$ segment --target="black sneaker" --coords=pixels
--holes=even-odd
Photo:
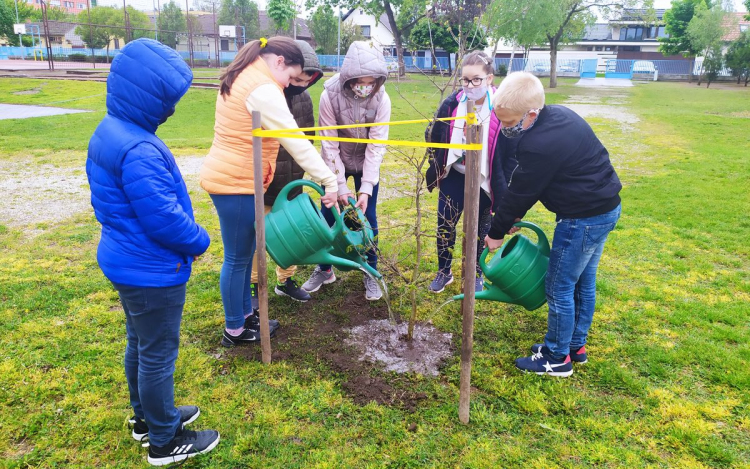
[[[245,327],[239,335],[235,336],[224,330],[221,345],[228,347],[239,345],[243,345],[255,343],[260,343],[260,334],[259,330]]]
[[[256,330],[260,331],[260,324],[259,313],[257,309],[254,309],[251,315],[245,318],[244,328]],[[280,325],[279,321],[273,319],[269,319],[269,323],[270,335],[273,336],[278,329]]]
[[[150,445],[148,455],[148,462],[152,465],[157,466],[161,466],[185,460],[191,457],[209,452],[216,447],[220,439],[220,435],[216,430],[196,431],[185,430],[180,428],[171,442],[162,447]]]
[[[274,290],[277,295],[282,296],[286,296],[296,301],[303,302],[308,302],[311,298],[310,294],[305,290],[299,286],[293,278],[289,278],[283,283],[276,285]]]
[[[139,442],[143,441],[148,435],[149,430],[146,422],[134,415],[129,421],[132,426],[132,437]],[[176,408],[180,414],[181,422],[183,426],[187,425],[195,421],[201,413],[197,406],[180,406]]]

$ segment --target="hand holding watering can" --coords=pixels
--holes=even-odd
[[[484,244],[486,248],[488,248],[490,252],[494,252],[502,246],[504,239],[497,240],[489,237],[489,235],[485,235]],[[510,236],[522,228],[514,225],[508,232]],[[521,218],[516,218],[515,223],[521,222]]]

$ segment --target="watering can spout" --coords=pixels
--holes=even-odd
[[[489,285],[485,282],[485,288],[483,291],[475,293],[475,299],[480,300],[486,300],[502,302],[507,303],[515,303],[511,297],[495,286]],[[464,299],[464,294],[454,295],[453,300],[458,301]]]
[[[335,256],[327,252],[319,253],[301,263],[308,264],[329,264],[343,269],[356,270],[363,270],[374,277],[379,280],[383,278],[381,274],[366,263],[361,264],[345,258]]]

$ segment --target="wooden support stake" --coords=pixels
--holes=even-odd
[[[466,153],[465,163],[466,167],[465,176],[463,224],[464,237],[463,262],[463,290],[464,296],[461,306],[463,320],[461,354],[460,377],[459,419],[462,424],[469,424],[471,375],[474,317],[477,245],[480,191],[481,151],[469,149]],[[482,125],[467,119],[464,125],[467,144],[481,143]],[[467,114],[474,112],[474,101],[470,100],[467,103]]]
[[[255,255],[258,261],[258,288],[259,310],[262,361],[265,365],[271,363],[272,356],[268,318],[268,293],[267,270],[265,236],[263,172],[262,151],[262,137],[253,136],[254,177],[255,211],[256,244]],[[261,113],[253,110],[252,115],[253,130],[261,127]]]

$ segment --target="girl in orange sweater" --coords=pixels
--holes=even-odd
[[[252,110],[261,111],[261,126],[266,129],[281,129],[298,128],[287,106],[283,92],[293,78],[301,74],[304,63],[303,55],[293,40],[284,36],[251,42],[241,49],[235,59],[221,76],[220,92],[217,97],[214,141],[201,169],[200,177],[201,185],[210,195],[218,213],[224,250],[224,262],[221,270],[220,285],[226,324],[221,345],[230,346],[259,342],[259,318],[253,314],[250,283],[255,242],[255,221],[252,128]],[[263,138],[263,186],[265,191],[273,178],[277,153],[280,143],[313,180],[326,187],[326,193],[321,199],[325,207],[332,207],[337,199],[337,179],[309,141],[300,139],[275,139]],[[273,334],[278,327],[278,321],[271,321],[270,328]]]

